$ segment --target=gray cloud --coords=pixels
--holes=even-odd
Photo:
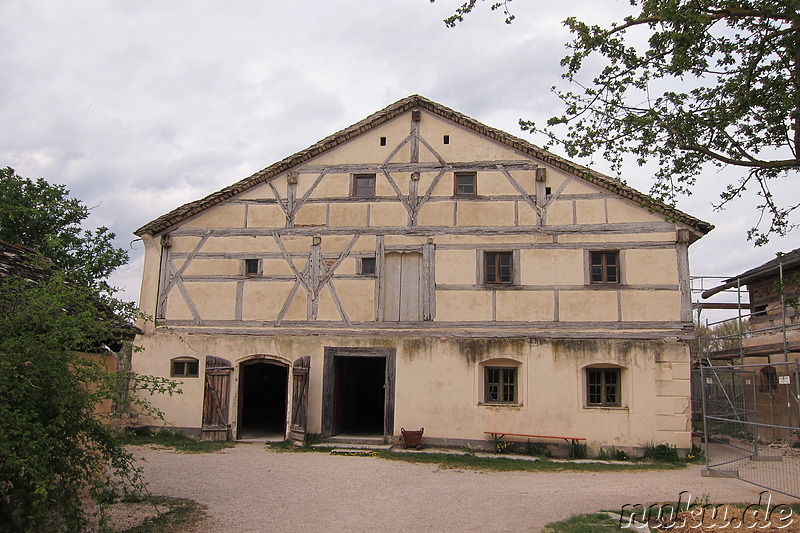
[[[537,2],[512,3],[517,22],[509,26],[483,6],[457,29],[446,29],[441,21],[462,1],[352,0],[273,2],[234,1],[112,2],[81,0],[70,2],[9,0],[0,4],[0,124],[0,165],[15,167],[19,174],[65,184],[93,209],[89,225],[107,225],[118,234],[118,245],[128,247],[134,229],[171,209],[237,181],[409,94],[419,93],[495,127],[520,136],[518,118],[543,121],[558,112],[559,101],[550,93],[550,86],[560,83],[560,59],[569,36],[560,22],[569,15],[605,23],[631,7],[627,1],[613,3],[572,0],[548,6]],[[739,210],[713,214],[707,202],[717,197],[719,178],[713,175],[691,199],[682,199],[681,208],[720,227],[692,248],[693,272],[734,274],[771,258],[773,251],[796,247],[784,240],[755,251],[743,236],[754,220],[751,202]],[[130,264],[113,278],[133,300],[137,298],[143,247],[138,243]],[[649,188],[645,172],[633,167],[628,182],[643,191]],[[527,136],[535,144],[544,140]]]

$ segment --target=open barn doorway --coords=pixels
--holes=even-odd
[[[393,435],[394,417],[394,387],[395,363],[394,350],[378,348],[336,348],[328,347],[325,352],[325,364],[323,380],[323,436],[357,436],[384,437]]]
[[[239,408],[238,437],[243,439],[250,438],[265,438],[269,440],[284,440],[286,431],[287,412],[288,366],[279,363],[263,360],[254,360],[242,364],[240,368],[239,385]]]
[[[335,371],[334,396],[335,400],[334,423],[335,433],[342,433],[350,435],[383,435],[385,394],[385,357],[337,357],[335,361]]]

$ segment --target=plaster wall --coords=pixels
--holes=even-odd
[[[690,446],[688,410],[689,378],[689,354],[684,344],[664,342],[655,347],[652,343],[629,341],[530,341],[524,338],[495,340],[485,339],[418,339],[387,336],[380,339],[352,337],[228,337],[217,335],[193,335],[185,344],[173,335],[159,334],[144,340],[145,355],[136,359],[135,371],[168,377],[170,358],[184,356],[196,357],[201,361],[200,378],[181,378],[183,394],[175,397],[153,397],[154,404],[168,413],[168,422],[180,427],[197,428],[201,421],[204,361],[198,354],[211,354],[228,359],[235,364],[231,393],[230,418],[236,424],[238,393],[238,364],[257,353],[281,362],[291,362],[304,355],[311,355],[308,431],[319,434],[322,426],[322,375],[324,347],[390,347],[396,350],[395,419],[393,435],[399,436],[399,428],[425,427],[425,437],[445,439],[488,440],[485,431],[583,437],[592,449],[610,445],[637,447],[654,440],[686,448]],[[622,406],[615,408],[586,407],[585,372],[586,366],[599,364],[622,367]],[[484,403],[484,368],[488,365],[518,368],[518,403],[510,406]]]

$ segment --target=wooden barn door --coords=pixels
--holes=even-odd
[[[391,252],[385,254],[384,273],[383,316],[385,321],[422,321],[421,279],[422,275],[422,254],[415,252],[403,253]]]
[[[230,389],[230,378],[233,369],[229,360],[209,355],[206,359],[205,384],[203,406],[203,413],[201,439],[206,440],[230,440],[230,425],[228,420]]]
[[[289,438],[293,443],[301,445],[305,444],[305,438],[307,426],[307,414],[309,385],[310,359],[309,355],[298,359],[294,362],[292,370],[293,380],[291,421],[290,425]]]

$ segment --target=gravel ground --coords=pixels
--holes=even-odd
[[[572,473],[492,472],[438,468],[434,465],[399,462],[370,457],[333,456],[325,453],[279,453],[268,450],[261,444],[241,444],[212,454],[182,454],[170,450],[133,447],[134,456],[143,458],[144,473],[152,494],[192,499],[208,507],[209,517],[196,531],[246,532],[293,531],[357,532],[368,531],[393,532],[426,531],[540,531],[546,523],[564,519],[575,514],[607,509],[619,509],[625,504],[648,503],[678,499],[679,492],[688,490],[695,499],[709,494],[711,502],[757,502],[760,488],[733,479],[701,477],[701,465],[679,470],[626,473]],[[773,503],[788,499],[775,495]]]

